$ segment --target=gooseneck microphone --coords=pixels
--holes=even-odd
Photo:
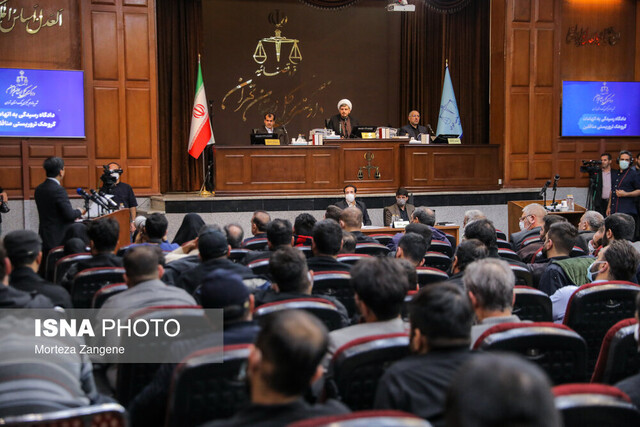
[[[91,198],[89,194],[85,192],[82,188],[77,188],[76,193],[82,197],[85,201],[87,201],[91,200]]]
[[[108,197],[106,197],[106,195],[103,191],[99,191],[98,194],[105,199],[108,203],[108,204],[114,208],[118,208],[118,206],[116,202],[115,201]]]

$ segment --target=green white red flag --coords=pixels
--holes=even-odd
[[[192,117],[188,148],[188,152],[192,157],[197,158],[200,156],[206,146],[215,143],[214,137],[212,132],[211,121],[209,116],[208,107],[201,71],[200,59],[198,59],[198,69],[196,90],[192,113]]]

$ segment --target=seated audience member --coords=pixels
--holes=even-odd
[[[495,258],[499,258],[498,252],[496,230],[492,222],[487,219],[479,219],[469,223],[465,229],[465,239],[469,240],[476,239],[483,243],[487,249],[489,257]]]
[[[463,229],[471,222],[480,219],[487,219],[485,214],[481,211],[476,209],[472,209],[465,212],[463,220]]]
[[[605,247],[613,240],[625,240],[632,242],[635,231],[635,223],[633,217],[630,215],[622,213],[614,213],[605,218],[603,234],[601,241],[602,246]],[[635,243],[632,243],[632,246],[637,247]]]
[[[419,207],[414,210],[412,217],[412,222],[426,225],[430,227],[433,235],[433,239],[437,240],[442,241],[448,244],[450,243],[446,237],[446,234],[435,227],[436,221],[436,217],[435,213],[432,209],[424,207]]]
[[[615,386],[624,392],[630,397],[631,401],[635,406],[640,408],[640,372],[619,382]],[[636,297],[635,303],[636,303],[635,319],[640,323],[640,292]],[[640,352],[640,335],[638,334],[638,330],[636,328],[635,339],[639,344],[638,352]]]
[[[69,240],[74,238],[78,238],[82,240],[85,247],[88,247],[90,239],[89,239],[87,226],[81,222],[71,224],[66,230],[62,242],[63,246]]]
[[[417,290],[419,289],[417,272],[416,268],[412,263],[405,259],[396,259],[397,263],[398,263],[404,272],[409,284],[409,291]]]
[[[372,223],[369,217],[365,203],[361,201],[356,199],[357,188],[353,185],[346,185],[343,190],[345,195],[345,199],[339,201],[334,205],[339,208],[344,210],[350,207],[355,208],[361,211],[361,223],[366,226],[372,225]]]
[[[244,236],[244,232],[242,228],[239,224],[235,223],[231,223],[224,226],[224,230],[227,238],[227,240],[231,249],[239,249],[242,247],[242,243]]]
[[[125,254],[123,260],[125,271],[125,279],[128,289],[112,296],[105,301],[97,316],[100,319],[107,318],[106,313],[110,310],[117,309],[121,314],[114,317],[122,318],[128,315],[136,309],[162,305],[196,305],[194,298],[182,289],[172,286],[168,286],[160,280],[164,271],[163,265],[164,261],[162,252],[158,246],[150,245],[141,245],[130,248]]]
[[[424,238],[416,233],[408,232],[401,238],[398,244],[398,248],[396,254],[396,258],[406,259],[412,263],[416,267],[424,265],[424,259],[427,249],[427,245]]]
[[[603,215],[596,211],[586,211],[581,218],[578,227],[579,237],[577,245],[583,249],[585,253],[589,253],[588,243],[592,240],[595,234],[604,223],[604,219]]]
[[[477,323],[471,329],[471,343],[472,347],[481,334],[493,326],[501,323],[520,322],[519,318],[511,313],[515,297],[514,291],[515,281],[515,276],[508,264],[503,260],[487,258],[472,263],[466,268],[463,280],[464,286],[468,294],[475,313]]]
[[[74,278],[77,273],[86,269],[100,267],[123,267],[122,258],[115,255],[116,247],[118,243],[119,233],[120,228],[118,222],[111,218],[102,218],[92,221],[89,225],[88,230],[88,234],[90,241],[90,249],[92,257],[88,259],[78,261],[71,266],[63,278],[61,283],[66,289],[70,289]]]
[[[300,213],[295,219],[293,229],[294,236],[295,240],[294,242],[294,246],[311,246],[311,240],[312,232],[313,228],[317,221],[313,216],[307,213]]]
[[[251,221],[251,229],[252,237],[248,238],[244,240],[242,245],[243,247],[250,241],[254,239],[261,238],[267,238],[266,229],[267,225],[271,220],[270,215],[264,211],[260,210],[254,212]]]
[[[180,247],[175,243],[169,243],[167,239],[168,221],[165,215],[158,213],[153,213],[147,217],[143,230],[143,242],[147,244],[155,244],[159,246],[162,251],[172,251]]]
[[[349,413],[348,408],[336,401],[329,401],[325,404],[309,405],[302,397],[312,384],[322,376],[323,372],[321,362],[328,345],[327,330],[321,322],[309,314],[295,310],[287,310],[275,314],[266,319],[248,358],[247,374],[249,385],[251,405],[238,413],[233,418],[205,424],[209,427],[220,426],[238,426],[261,425],[284,426],[295,421],[322,416]]]
[[[204,309],[223,309],[223,320],[224,326],[223,339],[224,345],[229,345],[253,343],[259,331],[259,326],[251,319],[254,306],[254,299],[238,275],[225,270],[215,270],[205,277],[202,284],[195,293],[196,300]],[[165,408],[171,386],[172,374],[177,364],[171,363],[161,365],[154,378],[133,400],[128,408],[132,425],[139,426],[156,426],[164,424]],[[196,351],[209,347],[220,346],[219,335],[215,333],[210,335],[177,341],[171,346],[172,360],[179,360]]]
[[[276,219],[268,223],[266,228],[267,246],[266,250],[257,251],[253,251],[247,254],[244,259],[244,263],[247,264],[255,260],[269,258],[273,252],[282,247],[291,247],[293,243],[293,231],[290,221],[283,219]]]
[[[142,243],[143,241],[142,239],[143,235],[144,227],[146,223],[146,216],[139,215],[133,220],[133,225],[134,231],[131,239],[132,243]]]
[[[346,231],[352,233],[355,237],[357,243],[379,243],[375,239],[362,233],[361,229],[362,227],[362,212],[360,209],[353,207],[347,207],[342,212],[340,218],[340,226]]]
[[[568,285],[580,285],[586,283],[586,277],[585,270],[593,261],[590,257],[570,258],[569,255],[578,237],[577,229],[571,224],[567,222],[559,222],[551,225],[545,237],[542,248],[545,258],[549,260],[540,279],[538,288],[549,295],[561,288]]]
[[[463,288],[463,276],[467,266],[477,260],[488,257],[488,249],[483,243],[476,239],[464,239],[456,248],[451,267],[451,274],[448,281],[456,284]]]
[[[399,240],[407,233],[415,233],[422,236],[424,238],[427,245],[427,252],[431,245],[433,234],[431,227],[417,222],[412,222],[405,227],[403,232],[397,233],[387,245],[390,250],[392,256],[397,251]]]
[[[255,301],[256,307],[268,303],[299,298],[306,298],[310,297],[313,284],[313,279],[308,269],[305,256],[302,252],[292,247],[284,246],[273,252],[270,257],[269,268],[270,274],[273,280],[270,289],[260,290],[255,293]],[[346,308],[336,299],[332,297],[323,295],[314,295],[313,298],[325,299],[330,303],[335,305],[341,315],[343,326],[347,326],[350,322]]]
[[[0,308],[51,308],[54,306],[50,299],[40,294],[34,293],[30,293],[19,290],[9,285],[9,276],[11,272],[11,264],[3,245],[0,242]]]
[[[555,406],[554,396],[551,389],[552,385],[545,372],[536,365],[516,355],[507,354],[485,353],[473,358],[464,364],[454,379],[447,394],[446,409],[446,425],[452,427],[472,426],[477,427],[511,426],[528,427],[562,427],[561,417]]]
[[[66,241],[63,246],[63,256],[79,254],[87,252],[87,246],[84,241],[80,238],[75,237]]]
[[[473,319],[473,312],[469,299],[458,286],[448,283],[439,283],[422,288],[414,297],[409,305],[410,337],[410,350],[412,355],[396,362],[387,369],[378,383],[373,409],[391,409],[410,412],[437,424],[443,421],[446,392],[457,371],[473,354],[469,349],[470,330]]]
[[[307,260],[308,269],[314,272],[331,271],[340,271],[349,272],[351,269],[351,265],[337,261],[336,258],[342,247],[342,238],[343,232],[339,225],[333,220],[323,220],[316,223],[312,231],[313,240],[312,245],[313,256]]]
[[[183,218],[182,222],[174,238],[172,243],[182,246],[185,243],[195,239],[198,235],[199,230],[205,225],[204,220],[196,213],[187,213]]]
[[[548,215],[543,218],[543,224],[540,230],[539,238],[541,243],[539,247],[537,244],[531,244],[524,247],[517,253],[525,263],[541,264],[545,265],[549,262],[546,253],[542,250],[548,231],[552,225],[561,222],[568,223],[568,220],[564,216],[558,215]],[[538,283],[540,277],[538,274],[537,281],[534,283]]]
[[[215,227],[205,227],[200,233],[197,240],[200,262],[194,266],[181,272],[176,282],[176,286],[185,290],[192,295],[201,284],[205,276],[214,271],[220,269],[235,273],[243,279],[248,279],[254,276],[252,271],[248,267],[235,263],[228,259],[230,248],[225,235]]]
[[[408,192],[404,187],[399,187],[396,192],[396,202],[392,205],[383,208],[384,226],[387,227],[392,225],[392,220],[394,216],[399,220],[405,221],[409,221],[415,209],[415,206],[407,203],[409,196]]]
[[[9,233],[5,236],[4,241],[7,255],[11,263],[12,268],[9,278],[9,283],[12,288],[31,294],[41,295],[48,298],[55,306],[59,306],[65,308],[72,308],[72,303],[69,293],[63,287],[54,284],[47,281],[37,274],[40,265],[43,258],[42,247],[42,242],[39,236],[36,232],[29,230],[17,230]]]
[[[324,219],[330,219],[339,222],[341,213],[342,213],[342,209],[334,205],[328,205],[326,209],[324,216]]]
[[[351,254],[355,253],[356,247],[356,240],[355,236],[351,233],[344,230],[342,230],[342,247],[339,253],[342,254]]]
[[[333,355],[335,351],[350,341],[373,335],[408,332],[400,316],[405,296],[410,288],[406,275],[398,261],[388,257],[361,260],[352,269],[350,282],[355,294],[356,305],[361,318],[361,323],[333,331],[329,334],[329,356]]]
[[[524,207],[519,222],[521,231],[511,234],[510,239],[513,249],[516,252],[521,251],[524,240],[530,237],[539,236],[540,230],[543,224],[543,219],[547,214],[546,209],[541,204],[533,203]]]
[[[586,283],[594,283],[613,280],[624,281],[634,281],[637,269],[640,263],[640,255],[627,240],[614,240],[600,251],[596,260],[588,267]],[[562,322],[565,314],[567,305],[571,296],[579,286],[571,285],[567,285],[559,289],[551,295],[553,320],[557,322]]]

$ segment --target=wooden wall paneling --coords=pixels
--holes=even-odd
[[[556,162],[557,163],[557,167],[555,172],[560,175],[563,180],[570,179],[576,179],[579,175],[579,166],[581,165],[580,161],[576,159],[572,157],[573,158],[558,158]]]
[[[555,31],[551,28],[535,29],[536,38],[535,45],[535,78],[534,83],[536,87],[547,87],[552,88],[554,85],[554,59],[556,56],[556,52],[554,46],[554,37]]]
[[[508,115],[510,119],[510,148],[509,155],[516,154],[527,154],[529,151],[529,101],[529,93],[513,93],[510,97],[510,105]]]
[[[147,0],[124,0],[124,5],[127,6],[148,6],[148,4]]]
[[[56,156],[56,144],[48,144],[46,145],[28,145],[28,154],[29,158],[42,158],[42,160],[46,159],[47,157]]]
[[[533,115],[532,126],[534,135],[532,148],[535,154],[549,154],[553,152],[553,143],[555,139],[553,133],[553,113],[554,109],[553,100],[553,93],[549,90],[537,90],[533,98]]]
[[[532,169],[530,175],[530,179],[545,181],[551,178],[555,174],[553,168],[553,161],[551,156],[546,156],[549,158],[543,159],[537,158],[532,161]]]
[[[113,11],[93,11],[92,18],[93,76],[94,80],[118,80],[118,47],[117,14]]]
[[[636,21],[635,28],[636,32],[635,43],[635,68],[634,66],[635,71],[634,80],[636,81],[640,81],[640,29],[639,31],[640,25],[640,4],[636,3]]]
[[[513,22],[529,22],[531,19],[531,0],[514,0],[512,4],[513,16],[512,18]]]
[[[512,49],[512,87],[519,86],[528,86],[530,82],[530,33],[529,29],[525,29],[517,28],[512,31],[513,46]]]
[[[127,152],[127,158],[152,158],[151,123],[151,111],[150,92],[148,88],[138,88],[128,87],[125,92],[126,98]]]
[[[153,181],[153,173],[154,171],[152,165],[138,165],[129,163],[127,170],[127,182],[130,182],[132,186],[148,191],[152,189]]]
[[[22,165],[19,161],[4,159],[0,159],[0,182],[3,188],[10,197],[16,194],[21,194],[23,182],[22,173]]]
[[[149,45],[149,36],[148,13],[124,13],[124,32],[125,76],[126,80],[137,80],[148,81],[150,77],[150,63],[148,51]]]
[[[121,154],[120,145],[121,138],[120,127],[119,87],[102,87],[94,86],[94,111],[95,133],[95,152],[96,160],[113,159],[119,159]]]
[[[556,15],[555,12],[555,0],[538,0],[536,10],[536,22],[540,22],[553,23]]]
[[[88,156],[87,144],[77,145],[66,144],[62,146],[62,152],[61,154],[63,158],[87,158]]]

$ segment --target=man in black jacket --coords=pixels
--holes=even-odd
[[[332,220],[323,220],[316,223],[312,230],[313,237],[312,248],[313,256],[307,260],[308,269],[315,272],[330,271],[338,271],[349,272],[351,269],[351,265],[337,261],[336,257],[342,247],[342,230],[338,224]]]
[[[361,222],[366,226],[371,225],[372,223],[369,217],[365,203],[356,199],[357,189],[355,185],[348,185],[344,187],[343,191],[345,195],[345,199],[339,201],[334,205],[343,210],[349,207],[355,207],[359,209],[362,213],[362,217]]]
[[[17,289],[9,285],[9,275],[11,272],[11,266],[10,261],[2,244],[0,244],[0,308],[53,308],[53,303],[46,297],[37,293],[28,293]]]
[[[66,190],[62,187],[61,182],[65,175],[64,162],[60,157],[49,157],[44,161],[43,166],[47,177],[45,181],[36,188],[34,195],[39,217],[39,234],[42,239],[43,245],[42,249],[46,260],[49,250],[64,243],[62,240],[67,228],[78,218],[82,216],[85,212],[72,207]]]

